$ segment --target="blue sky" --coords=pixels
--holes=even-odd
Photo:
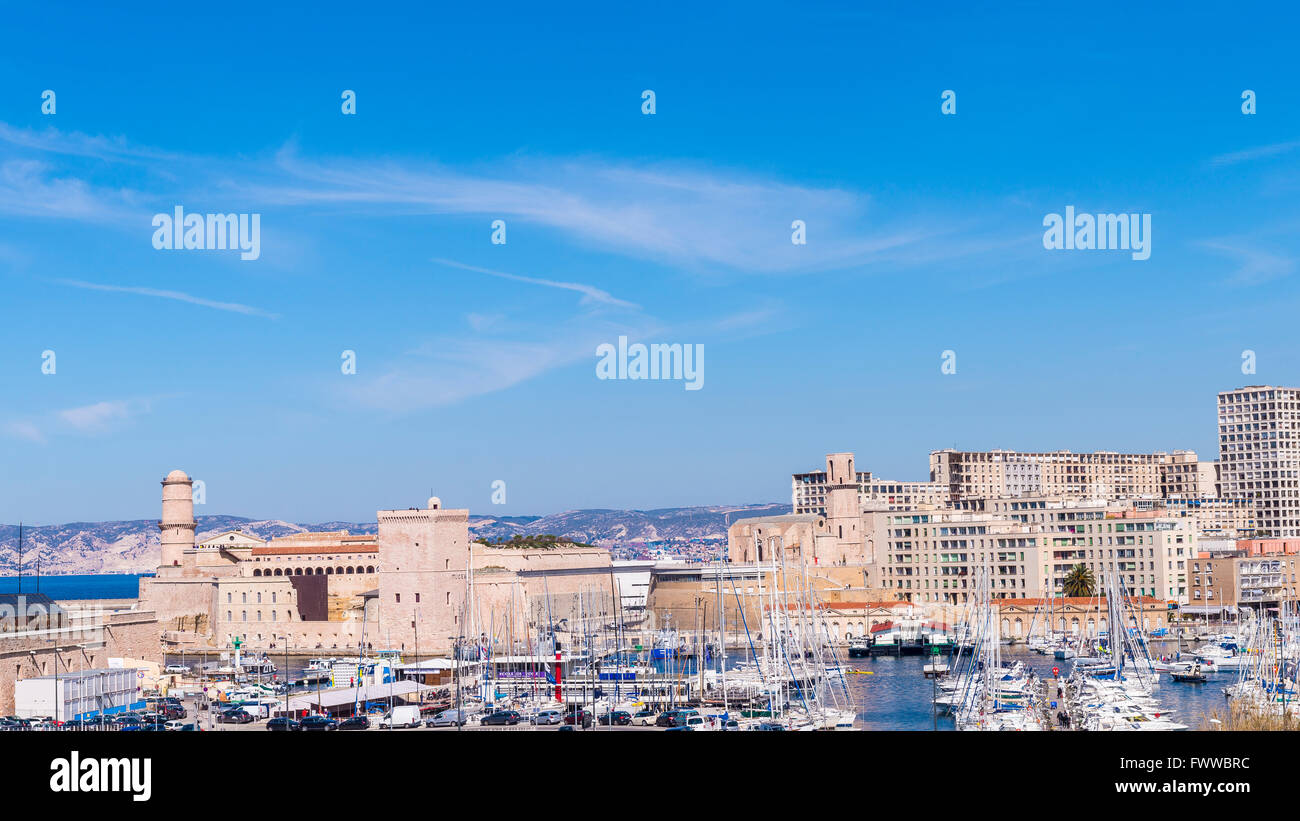
[[[890,478],[923,479],[934,447],[1215,451],[1214,392],[1248,383],[1295,384],[1300,95],[1293,68],[1294,14],[1248,4],[1180,4],[1179,14],[1101,3],[1088,14],[1025,4],[729,4],[617,10],[607,4],[394,10],[319,3],[225,6],[200,16],[168,3],[122,13],[6,6],[0,42],[0,375],[0,521],[56,522],[156,516],[160,477],[177,466],[207,483],[202,511],[307,521],[372,518],[374,509],[421,504],[431,487],[448,504],[506,516],[593,507],[639,507],[788,500],[790,472],[817,467],[826,451],[855,450],[860,467]],[[1042,218],[1065,209],[1152,214],[1152,256],[1142,262],[1122,252],[1044,250]],[[153,249],[151,217],[179,205],[188,211],[261,214],[261,256]],[[618,339],[704,345],[704,389],[669,381],[599,381],[594,347]],[[357,91],[357,115],[340,113],[342,90]],[[492,219],[507,221],[507,244],[490,243]],[[790,244],[793,219],[807,222],[807,245]],[[957,92],[956,116],[939,113],[944,89]],[[1257,352],[1258,374],[1241,374],[1242,350]],[[491,505],[491,482],[506,481],[507,505]],[[1242,90],[1256,91],[1258,114],[1241,114]],[[356,351],[357,374],[340,373],[341,351]],[[940,373],[942,351],[957,352],[957,373]],[[56,91],[56,114],[41,114],[42,90]],[[656,91],[656,114],[641,114],[642,90]],[[56,352],[57,373],[41,373],[42,351]]]

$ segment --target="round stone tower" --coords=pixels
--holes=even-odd
[[[194,548],[196,523],[193,514],[193,492],[191,479],[182,470],[173,470],[162,482],[162,516],[159,526],[161,533],[162,557],[159,570],[161,575],[178,574],[183,558],[183,552]]]

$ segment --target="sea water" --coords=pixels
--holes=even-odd
[[[845,663],[847,683],[858,707],[859,725],[869,730],[955,730],[955,722],[951,716],[939,715],[936,721],[931,706],[935,683],[923,675],[923,667],[931,657],[920,655],[847,659]],[[1159,705],[1172,711],[1171,719],[1196,731],[1214,710],[1225,711],[1227,703],[1222,689],[1236,682],[1237,670],[1207,674],[1207,683],[1195,684],[1174,682],[1165,674],[1160,674],[1159,685],[1153,695]],[[1010,665],[1019,660],[1041,677],[1050,679],[1053,667],[1059,668],[1061,677],[1066,678],[1073,668],[1073,660],[1057,660],[1051,655],[1037,654],[1024,647],[1002,647],[1003,664]]]
[[[0,593],[41,593],[55,600],[138,598],[140,574],[65,575],[44,575],[38,578],[33,575],[25,574],[20,579],[16,576],[0,577]]]

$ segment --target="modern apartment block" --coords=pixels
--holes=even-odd
[[[1222,616],[1224,611],[1244,607],[1279,610],[1282,601],[1294,601],[1297,596],[1297,557],[1293,554],[1272,556],[1202,557],[1191,560],[1190,589],[1190,606],[1183,608],[1188,613]]]
[[[1167,498],[1159,501],[1135,500],[1131,503],[1137,510],[1158,510],[1169,516],[1190,518],[1195,521],[1198,534],[1202,538],[1237,540],[1249,538],[1257,532],[1255,504],[1247,499],[1211,498]]]
[[[1105,451],[1078,453],[1067,451],[1028,453],[1008,450],[966,451],[943,449],[930,453],[930,481],[947,488],[953,503],[970,498],[998,498],[1024,496],[1091,498],[1118,498],[1179,496],[1185,498],[1216,496],[1214,463],[1200,463],[1194,451],[1184,451],[1129,454]]]
[[[1261,536],[1284,538],[1300,536],[1300,389],[1269,386],[1249,386],[1218,393],[1218,416],[1221,492],[1226,497],[1251,499],[1256,506],[1256,520]]]
[[[864,529],[870,535],[879,585],[907,601],[919,603],[966,603],[977,590],[980,567],[988,570],[993,597],[1013,600],[1042,596],[1042,559],[1047,536],[1024,524],[988,514],[936,509],[908,511],[867,511],[863,513]]]
[[[1197,554],[1200,523],[1195,517],[1177,515],[1162,507],[1148,510],[1133,502],[1113,502],[1102,499],[1076,500],[1041,497],[990,502],[994,514],[1046,530],[1051,535],[1047,545],[1050,551],[1044,564],[1044,587],[1052,594],[1063,595],[1065,578],[1076,564],[1082,564],[1091,570],[1099,586],[1104,576],[1117,575],[1132,594],[1179,602],[1187,601],[1186,561]]]
[[[1118,575],[1132,594],[1180,602],[1187,602],[1187,561],[1196,555],[1197,526],[1193,519],[1134,512],[1130,507],[1108,506],[1104,500],[1082,501],[1041,498],[990,501],[990,510],[975,512],[954,510],[864,511],[864,530],[868,535],[880,584],[909,601],[963,603],[973,591],[975,574],[981,565],[989,569],[995,598],[1021,598],[1064,594],[1064,579],[1077,564],[1090,568],[1099,586],[1105,576]]]

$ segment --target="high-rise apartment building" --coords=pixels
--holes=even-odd
[[[1009,450],[967,451],[944,449],[930,453],[930,481],[947,488],[954,504],[968,498],[997,498],[1032,496],[1115,499],[1145,497],[1209,498],[1216,495],[1214,462],[1199,462],[1194,451],[1179,450],[1171,454],[1163,452],[1126,454],[1114,452],[1075,453],[1068,451],[1042,452],[1021,452]]]
[[[1246,387],[1218,393],[1218,415],[1221,494],[1226,497],[1251,499],[1256,506],[1256,523],[1261,535],[1284,538],[1300,536],[1300,389],[1264,385]]]

